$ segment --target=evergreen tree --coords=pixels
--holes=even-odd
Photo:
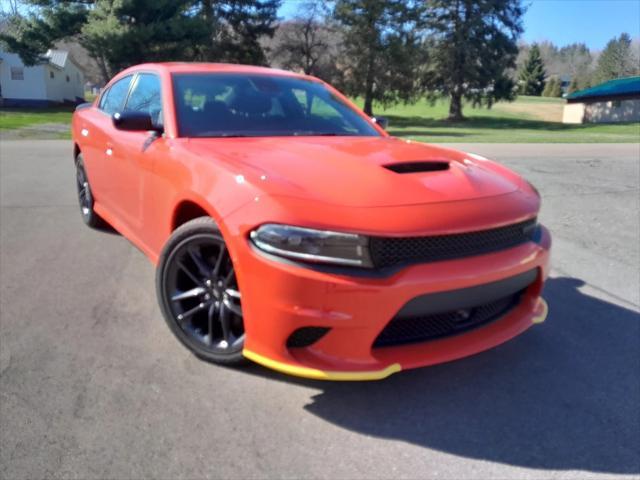
[[[0,35],[9,50],[18,53],[27,66],[37,63],[44,52],[58,41],[66,39],[76,39],[99,64],[105,81],[120,70],[133,64],[157,61],[203,59],[265,64],[265,55],[258,41],[262,35],[272,35],[275,28],[276,12],[281,0],[48,0],[26,0],[33,12],[28,18],[16,17],[9,32]]]
[[[520,93],[524,95],[540,96],[545,88],[545,81],[546,73],[538,45],[534,44],[529,51],[529,55],[519,76],[519,81]]]
[[[592,75],[586,75],[578,78],[578,82],[579,90],[588,89],[586,88],[591,88],[594,84]]]
[[[561,80],[553,75],[546,83],[542,95],[544,97],[562,97],[562,91]]]
[[[577,77],[574,77],[571,81],[568,89],[568,93],[570,94],[575,92],[579,90],[579,85]]]
[[[554,77],[554,80],[551,87],[550,87],[548,95],[550,97],[557,98],[562,97],[562,91],[561,80],[557,78]]]
[[[524,10],[519,0],[427,0],[426,18],[431,36],[429,40],[429,53],[430,61],[423,75],[424,87],[430,91],[429,98],[433,100],[444,94],[450,98],[449,119],[454,121],[463,120],[462,99],[470,100],[474,105],[491,105],[497,100],[515,98],[514,83],[507,72],[514,67],[517,54],[517,38],[522,31],[522,17]]]
[[[622,33],[619,38],[614,38],[609,41],[598,59],[596,70],[594,74],[594,79],[598,84],[606,81],[639,73],[640,67],[631,47],[631,37],[626,33]]]
[[[555,85],[556,81],[555,77],[552,77],[548,80],[547,80],[544,88],[541,94],[542,97],[549,97],[551,96],[551,92]]]
[[[384,104],[402,100],[408,101],[416,96],[419,86],[417,71],[421,64],[424,53],[421,41],[417,6],[423,2],[408,0],[337,0],[334,11],[334,17],[342,29],[345,84],[341,86],[348,94],[364,97],[364,112],[373,115],[373,101],[377,100]]]
[[[267,65],[265,52],[260,43],[262,37],[272,37],[276,29],[277,12],[282,0],[196,0],[199,4],[201,18],[207,22],[209,41],[205,43],[198,58],[207,61],[219,61],[258,65]]]

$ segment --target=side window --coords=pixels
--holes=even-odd
[[[162,125],[162,113],[161,94],[160,79],[155,74],[143,73],[137,76],[125,107],[125,111],[134,111],[145,112],[149,114],[156,125]]]
[[[103,95],[100,101],[99,108],[109,115],[111,115],[117,112],[121,111],[128,92],[130,83],[132,78],[130,75],[113,84]]]
[[[10,71],[11,73],[11,80],[24,80],[24,69],[21,67],[11,67]]]

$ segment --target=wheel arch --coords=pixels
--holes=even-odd
[[[76,143],[74,141],[73,150],[73,158],[75,162],[75,160],[81,152],[80,146]]]
[[[220,218],[213,212],[211,208],[207,206],[202,202],[191,199],[183,199],[175,205],[171,219],[170,231],[172,232],[185,223],[198,217],[207,216],[212,218],[217,224]]]

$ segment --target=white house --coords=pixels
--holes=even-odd
[[[43,56],[40,64],[30,67],[25,66],[18,55],[0,50],[0,104],[7,106],[44,106],[52,104],[69,102],[76,103],[83,100],[84,94],[84,75],[67,51],[55,50],[50,50]]]

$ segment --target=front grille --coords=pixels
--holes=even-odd
[[[375,340],[373,347],[382,347],[422,342],[461,333],[486,324],[503,316],[517,305],[524,290],[475,307],[448,311],[441,313],[403,317],[398,316],[391,320]]]
[[[373,262],[376,268],[384,268],[415,263],[422,263],[459,258],[493,252],[513,247],[533,239],[538,221],[534,218],[526,221],[502,227],[480,231],[458,234],[418,237],[393,238],[387,237],[371,237],[370,250]]]

